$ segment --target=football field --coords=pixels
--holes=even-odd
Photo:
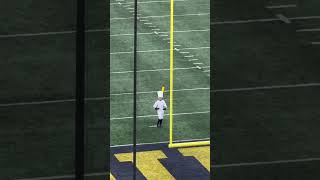
[[[170,49],[170,1],[166,0],[155,1],[145,0],[138,1],[137,58],[137,141],[138,146],[137,161],[137,179],[175,179],[184,179],[188,178],[203,179],[209,179],[210,153],[209,146],[203,147],[168,149],[169,133],[169,108],[165,113],[162,128],[155,127],[158,118],[153,106],[157,98],[157,91],[161,90],[162,85],[165,85],[164,99],[169,107]],[[174,57],[173,100],[173,142],[199,141],[208,140],[210,136],[210,14],[210,0],[176,0],[174,8]],[[133,122],[133,40],[133,13],[134,1],[112,0],[111,5],[110,41],[111,47],[110,57],[111,81],[111,99],[110,103],[111,109],[110,129],[111,135],[111,179],[131,179],[133,174],[132,164]]]
[[[75,36],[76,12],[76,1],[49,1],[11,1],[2,6],[0,33],[0,69],[1,73],[0,80],[1,84],[0,93],[0,117],[1,121],[0,132],[0,179],[17,179],[45,177],[53,179],[72,179],[74,173],[75,125],[74,121],[75,111],[75,67],[76,63],[75,50],[76,41]],[[86,25],[87,33],[86,55],[87,59],[86,70],[86,145],[86,174],[105,172],[106,161],[108,161],[107,148],[107,137],[106,81],[107,77],[106,68],[106,24],[103,24],[106,18],[101,17],[99,13],[104,10],[107,2],[91,1],[87,4],[88,21]],[[86,179],[97,179],[105,177],[107,173],[94,177],[90,176]]]
[[[174,118],[173,122],[174,126],[174,140],[209,139],[210,112],[209,101],[210,63],[209,59],[210,51],[210,36],[209,25],[210,27],[209,0],[194,1],[190,0],[175,0],[174,33],[174,98],[173,102],[174,110],[173,114]],[[165,87],[164,99],[169,106],[169,65],[170,61],[169,56],[170,5],[169,1],[139,1],[138,6],[138,28],[137,89],[138,93],[137,100],[137,143],[149,143],[167,141],[169,140],[169,118],[167,110],[162,129],[154,127],[157,121],[156,111],[152,107],[157,98],[156,91],[160,90],[163,84]],[[111,108],[111,146],[115,145],[132,144],[133,128],[133,35],[133,1],[117,1],[115,0],[111,2],[111,10],[110,37],[111,51],[110,55],[111,63],[111,100],[110,104]]]
[[[214,0],[213,5],[213,33],[212,42],[217,45],[213,48],[215,70],[214,75],[213,131],[214,145],[213,179],[268,179],[319,179],[320,175],[318,169],[320,162],[320,147],[318,141],[320,137],[319,128],[320,87],[319,52],[320,30],[319,1],[313,0],[306,1],[292,0],[281,0],[277,1],[269,0],[258,1],[252,0],[239,2],[235,0]]]

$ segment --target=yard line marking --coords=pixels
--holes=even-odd
[[[251,166],[267,165],[280,164],[294,163],[301,162],[319,161],[320,161],[320,158],[304,158],[302,159],[283,160],[269,161],[251,162],[242,162],[238,163],[222,164],[212,165],[213,168],[219,168],[234,167]]]
[[[163,34],[159,36],[163,37],[167,37],[169,36],[165,34]]]
[[[141,1],[137,3],[139,4],[137,5],[142,4],[157,3],[170,3],[170,1]],[[175,2],[183,2],[188,0],[175,0]],[[122,3],[125,4],[132,4],[135,2],[128,2],[126,3]],[[110,3],[110,5],[115,5],[118,3]]]
[[[189,55],[187,56],[183,56],[188,58],[189,57],[194,57],[194,55]]]
[[[151,25],[153,23],[150,22],[148,22],[143,24],[147,25]]]
[[[0,104],[0,107],[20,106],[29,105],[34,105],[51,104],[60,103],[71,102],[75,102],[75,99],[61,99],[57,100],[48,100],[36,101],[22,102],[8,103],[4,104]],[[172,90],[176,92],[190,91],[205,90],[209,90],[209,88],[194,88],[192,89],[180,89]],[[86,98],[85,101],[94,101],[107,100],[110,98],[108,97],[96,97],[94,98]],[[110,96],[117,96],[126,95],[130,95],[134,94],[131,92],[127,92],[129,93],[118,93],[110,94]],[[136,94],[148,94],[158,92],[156,91],[147,91],[143,92],[139,92]],[[164,91],[167,92],[169,91]]]
[[[150,20],[144,19],[138,19],[142,22],[145,22]]]
[[[192,64],[198,65],[202,65],[204,63],[194,63]]]
[[[0,38],[6,38],[19,37],[23,37],[40,36],[55,35],[72,34],[76,32],[72,30],[69,31],[61,31],[49,32],[31,33],[12,34],[6,34],[0,35]],[[208,29],[203,29],[198,30],[191,30],[179,31],[175,31],[175,33],[179,33],[196,32],[205,32],[210,30]],[[90,33],[91,32],[107,32],[107,29],[88,29],[90,30],[86,30],[86,32]],[[133,36],[133,34],[112,34],[114,35],[109,35],[112,36]],[[138,33],[139,35],[146,34],[153,34],[151,33]],[[168,32],[159,32],[162,33],[170,33]],[[146,20],[139,20],[142,21],[148,21]],[[155,26],[149,26],[152,27],[157,27]]]
[[[193,16],[206,16],[211,14],[209,13],[199,13],[197,14],[188,14],[174,15],[174,17],[178,17]],[[170,15],[160,15],[158,16],[149,16],[139,17],[142,18],[163,18],[170,17]],[[111,22],[113,20],[127,20],[135,18],[133,17],[116,17],[114,18],[110,18]]]
[[[176,44],[173,46],[178,47],[182,45],[180,45]]]
[[[260,22],[264,22],[279,21],[279,19],[277,18],[267,18],[263,19],[254,19],[240,20],[236,20],[220,21],[214,22],[211,24],[215,25],[228,24],[238,24],[249,23]]]
[[[320,86],[320,83],[303,83],[301,84],[282,85],[278,85],[264,86],[256,87],[240,88],[222,89],[217,89],[212,91],[217,93],[220,92],[228,92],[245,91],[263,90],[280,89],[291,88],[308,87],[316,87]]]
[[[282,85],[262,86],[258,87],[238,88],[220,89],[210,90],[215,93],[228,92],[246,91],[263,90],[282,89],[289,88],[310,87],[320,87],[320,83],[305,83],[301,84]],[[69,102],[73,102],[76,100],[74,99],[61,99],[59,100],[51,100],[43,101],[23,102],[2,104],[0,104],[0,107],[18,106],[27,105],[36,105],[47,104],[58,103]],[[193,88],[189,89],[182,89],[172,90],[176,92],[185,91],[191,91],[204,90],[208,90],[211,88]],[[110,98],[108,97],[97,97],[95,98],[86,98],[86,101],[91,101],[106,100]],[[110,96],[133,95],[132,91],[127,93],[120,93],[110,94]],[[148,94],[158,92],[156,91],[148,91],[144,92],[139,92],[136,94]],[[167,92],[169,91],[164,91]]]
[[[140,50],[136,52],[141,53],[157,52],[163,52],[171,50],[169,49],[164,49],[162,50]],[[190,49],[188,50],[192,49],[190,50],[206,49],[210,49],[210,47],[196,47],[192,48],[181,48],[181,50],[186,49],[184,50]],[[125,52],[114,52],[110,53],[111,55],[122,54],[130,54],[134,52],[132,51],[129,51]]]
[[[182,54],[189,54],[189,52],[179,52]]]
[[[202,29],[198,30],[192,30],[176,31],[173,32],[177,33],[182,33],[197,32],[208,32],[211,30],[207,29],[200,30]],[[129,34],[113,34],[109,36],[132,36],[135,34],[131,34],[131,33]],[[138,35],[151,35],[154,33],[138,33]],[[169,32],[159,32],[157,33],[164,34],[169,34]],[[158,31],[161,29],[156,28],[158,29],[151,29],[154,31]],[[149,20],[139,20],[143,22],[144,22]]]
[[[174,92],[187,91],[191,91],[204,90],[208,90],[211,88],[192,88],[190,89],[181,89],[173,90]],[[121,93],[115,94],[111,94],[111,96],[116,96],[127,95],[131,95],[134,93],[130,92],[126,92],[128,93]],[[149,94],[157,92],[158,91],[147,91],[143,92],[139,92],[136,94]],[[164,92],[168,92],[170,91],[166,91]]]
[[[189,59],[191,60],[187,60],[190,61],[198,61],[200,59]]]
[[[188,139],[180,140],[176,140],[172,141],[175,143],[184,142],[188,142],[199,141],[208,140],[211,138],[200,138],[198,139]],[[160,144],[165,144],[170,142],[168,141],[162,141],[158,142],[144,143],[140,143],[136,145],[138,146],[145,145]],[[132,146],[134,144],[124,144],[120,145],[112,145],[109,147],[113,148],[122,147],[128,146]]]
[[[181,113],[177,113],[171,114],[175,116],[183,115],[187,115],[200,114],[206,114],[211,112],[209,111],[202,111],[200,112],[191,112]],[[114,120],[126,119],[130,119],[134,118],[131,116],[127,116],[129,117],[122,117],[114,118],[110,118],[111,121]],[[153,114],[151,115],[145,115],[137,116],[137,118],[152,117],[157,117],[158,115]],[[170,114],[164,114],[164,116],[168,116]]]
[[[159,31],[161,29],[158,28],[154,28],[156,29],[152,29],[152,31]]]
[[[58,32],[51,32],[35,33],[28,33],[16,34],[0,35],[0,38],[4,38],[17,37],[25,37],[36,36],[51,35],[67,34],[72,34],[76,32],[74,31],[62,31]]]
[[[266,6],[266,8],[271,9],[286,8],[295,8],[298,6],[295,4],[287,4],[285,5],[274,5]]]
[[[57,35],[72,34],[76,32],[77,31],[71,30],[67,31],[63,31],[49,32],[32,33],[26,33],[16,34],[0,35],[0,38],[6,38],[23,37],[27,37],[38,36],[53,35]],[[105,32],[108,30],[104,29],[91,29],[84,31],[89,33],[93,32]]]
[[[276,18],[277,17],[282,21],[288,24],[292,23],[291,22],[287,17],[282,14],[276,14]]]
[[[297,32],[315,32],[320,31],[320,28],[310,28],[308,29],[299,29],[295,31]]]
[[[210,72],[210,70],[205,70],[202,72]]]
[[[239,20],[233,20],[223,21],[219,21],[211,23],[211,24],[215,25],[230,24],[239,24],[250,23],[261,22],[265,22],[280,21],[280,19],[276,18],[266,18],[264,19],[255,19]],[[295,17],[287,18],[290,20],[305,20],[316,19],[320,19],[320,16],[304,16],[300,17]]]
[[[300,17],[293,17],[288,19],[293,20],[305,20],[308,19],[306,20],[315,19],[320,19],[320,16],[304,16]]]
[[[150,125],[152,126],[147,126],[151,128],[156,128],[158,126],[156,125]]]
[[[164,71],[168,71],[171,69],[151,69],[149,70],[141,70],[137,71],[138,73],[145,72],[153,72]],[[120,71],[118,72],[111,72],[111,74],[122,74],[129,73],[133,73],[133,71]],[[189,67],[185,68],[174,68],[174,70],[184,70],[195,69],[195,67]]]

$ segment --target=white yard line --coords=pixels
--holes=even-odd
[[[165,1],[140,1],[139,0],[138,5],[140,4],[144,4],[157,3],[169,3],[171,2],[167,0]],[[175,0],[175,2],[183,2],[188,0]],[[124,2],[126,3],[121,3],[124,4],[134,4],[134,2]],[[110,5],[119,5],[119,3],[110,3]]]
[[[283,89],[290,88],[311,87],[320,87],[320,83],[304,83],[302,84],[281,85],[265,86],[256,87],[240,88],[219,89],[211,90],[211,91],[215,93],[229,92],[246,91],[264,90]],[[76,99],[62,99],[60,100],[54,100],[26,102],[10,103],[4,104],[0,104],[0,107],[18,106],[29,105],[51,104],[55,103],[72,102],[76,101],[74,100]],[[189,89],[181,89],[173,90],[174,92],[189,91],[205,90],[209,90],[211,88],[193,88]],[[89,101],[104,100],[110,99],[107,97],[98,97],[96,98],[88,98],[85,100]],[[134,94],[131,92],[127,92],[129,93],[123,93],[109,94],[112,96],[130,95]],[[139,92],[136,94],[148,94],[158,92],[156,91],[147,91],[143,92]],[[167,92],[169,91],[164,91]]]
[[[189,91],[193,91],[204,90],[208,90],[211,88],[191,88],[189,89],[181,89],[173,90],[174,92]],[[121,93],[115,94],[111,94],[111,96],[116,96],[127,95],[131,95],[134,93],[130,92],[126,92],[128,93]],[[156,91],[147,91],[143,92],[139,92],[136,94],[148,94],[158,92]],[[164,92],[168,92],[170,91],[166,91]]]
[[[4,104],[0,104],[0,107],[20,106],[30,105],[34,105],[51,104],[69,102],[75,102],[75,99],[61,99],[59,100],[54,100],[36,101],[22,102],[8,103]],[[180,89],[172,90],[175,92],[192,91],[205,90],[209,90],[209,88],[192,88],[188,89]],[[94,101],[107,100],[110,98],[108,97],[97,97],[95,98],[86,98],[86,101]],[[127,95],[131,95],[134,93],[130,92],[126,92],[128,93],[118,93],[110,94],[110,96],[116,96]],[[158,92],[156,91],[147,91],[143,92],[139,92],[136,94],[148,94]],[[169,91],[164,91],[167,92]]]
[[[203,111],[199,112],[195,112],[181,113],[174,113],[173,116],[186,115],[201,114],[207,114],[211,112],[209,111]],[[126,119],[130,119],[134,118],[131,116],[127,116],[129,117],[122,117],[114,118],[110,118],[111,121],[116,120]],[[159,116],[157,115],[151,114],[153,115],[145,115],[137,116],[137,118],[153,117]],[[164,114],[165,116],[169,116],[169,114]]]
[[[211,30],[209,29],[191,29],[193,30],[177,31],[173,31],[176,33],[182,33],[197,32],[208,32]],[[135,34],[111,34],[110,36],[112,37],[117,36],[132,36]],[[152,29],[152,31],[159,31],[159,32],[156,33],[163,34],[168,34],[170,33],[166,31],[164,32],[160,32],[159,30],[161,29]],[[138,33],[138,35],[152,35],[155,33],[153,32],[148,32],[150,33],[144,32],[146,33]]]
[[[255,19],[239,20],[232,20],[220,21],[214,22],[211,24],[215,25],[230,24],[242,24],[249,23],[264,22],[281,21],[279,18],[265,18],[261,19]],[[300,17],[295,17],[287,18],[290,20],[305,20],[316,19],[320,19],[320,16],[304,16]]]
[[[148,70],[140,70],[136,71],[139,73],[144,72],[155,72],[164,71],[168,71],[171,69],[150,69]],[[133,71],[120,71],[116,72],[111,72],[111,74],[120,74],[133,73]],[[195,69],[195,67],[189,67],[185,68],[174,68],[174,70],[184,70]]]
[[[295,8],[298,6],[295,4],[287,4],[285,5],[274,5],[266,6],[266,8],[271,9],[287,8]]]
[[[157,52],[163,52],[171,50],[169,49],[164,49],[162,50],[141,50],[136,52],[140,53],[144,53]],[[190,48],[181,48],[181,50],[186,49],[184,50],[190,49],[188,50],[192,49],[190,50],[206,49],[210,49],[210,47],[194,47]],[[132,51],[129,51],[125,52],[114,52],[110,53],[111,55],[122,54],[131,54],[134,52]]]
[[[51,35],[55,35],[68,34],[75,33],[75,31],[71,30],[67,31],[62,31],[50,32],[30,33],[10,34],[4,34],[0,35],[0,38],[22,37],[38,36]],[[276,18],[267,18],[263,19],[258,19],[238,20],[230,20],[214,22],[211,24],[215,25],[232,24],[252,23],[259,22],[265,22],[280,21],[280,19]],[[320,19],[320,16],[306,16],[302,17],[295,17],[287,18],[290,20],[301,20],[316,19]],[[199,16],[210,15],[210,13],[201,13],[199,14],[194,14],[174,15],[176,16]],[[88,30],[85,32],[107,32],[106,29],[98,29],[96,30]],[[143,18],[145,18],[170,17],[169,15],[166,15],[162,16],[147,16]],[[114,18],[114,20],[121,19],[133,19],[133,17],[129,18]],[[130,35],[132,34],[127,34]]]
[[[179,17],[194,16],[207,16],[211,14],[209,13],[198,13],[196,14],[186,14],[174,15],[174,17]],[[142,18],[168,18],[171,16],[169,15],[152,15],[154,16],[149,16],[139,17]],[[133,17],[117,17],[109,19],[112,21],[113,20],[129,20],[135,18]],[[117,21],[116,23],[118,23]]]
[[[282,21],[288,24],[292,23],[291,22],[287,17],[282,14],[276,14],[276,18],[277,17]]]
[[[320,31],[320,28],[310,28],[308,29],[299,29],[295,31],[297,32],[316,32]]]
[[[280,89],[292,88],[307,87],[319,87],[320,85],[320,83],[304,83],[302,84],[297,84],[285,85],[281,85],[263,86],[256,87],[240,88],[222,89],[218,89],[213,91],[217,93],[220,92],[229,92],[244,91],[248,91],[263,90]]]
[[[76,32],[77,31],[72,30],[68,30],[66,31],[62,31],[48,32],[32,33],[26,33],[14,34],[0,35],[0,38],[8,38],[21,37],[25,37],[40,36],[53,35],[57,35],[72,34]],[[87,33],[96,32],[107,32],[107,30],[105,29],[92,29],[90,30],[86,30]]]

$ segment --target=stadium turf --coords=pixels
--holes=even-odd
[[[319,68],[319,45],[312,45],[312,41],[319,41],[319,32],[298,32],[302,29],[311,29],[318,28],[320,22],[318,9],[320,4],[315,1],[247,1],[240,3],[234,0],[221,1],[216,0],[213,7],[215,14],[213,22],[213,42],[217,44],[213,50],[215,70],[214,75],[214,91],[213,138],[217,140],[214,146],[213,179],[319,179],[319,174],[315,169],[319,163],[319,144],[317,140],[320,136],[317,126],[320,115],[318,109],[320,100],[319,91],[320,73]],[[267,8],[267,6],[278,6],[281,5],[296,5],[295,7],[281,8]],[[280,14],[288,19],[289,23],[276,17]]]
[[[209,138],[209,72],[205,72],[210,69],[209,56],[209,1],[202,0],[198,2],[190,1],[177,1],[175,4],[175,26],[174,40],[178,50],[175,51],[174,91],[174,139],[178,140],[185,139]],[[163,2],[143,2],[139,2],[138,10],[139,16],[143,21],[138,21],[138,67],[137,88],[139,93],[138,98],[138,107],[137,112],[139,117],[137,127],[138,143],[146,143],[162,141],[167,141],[169,133],[168,128],[168,116],[165,116],[163,128],[159,129],[150,126],[155,125],[157,119],[156,114],[152,107],[157,97],[156,91],[160,90],[161,85],[165,85],[166,91],[163,97],[169,106],[169,60],[169,1]],[[113,4],[111,7],[111,66],[111,145],[132,144],[132,128],[133,100],[133,51],[133,20],[128,8],[132,7],[127,1],[120,4]],[[199,59],[195,61],[188,61],[191,59]],[[192,58],[184,57],[185,56],[193,56]],[[198,65],[192,63],[203,63]]]

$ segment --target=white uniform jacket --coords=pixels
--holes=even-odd
[[[153,108],[160,108],[157,110],[158,118],[159,119],[163,119],[164,115],[164,110],[162,109],[167,108],[167,106],[164,100],[157,100],[153,106]]]

